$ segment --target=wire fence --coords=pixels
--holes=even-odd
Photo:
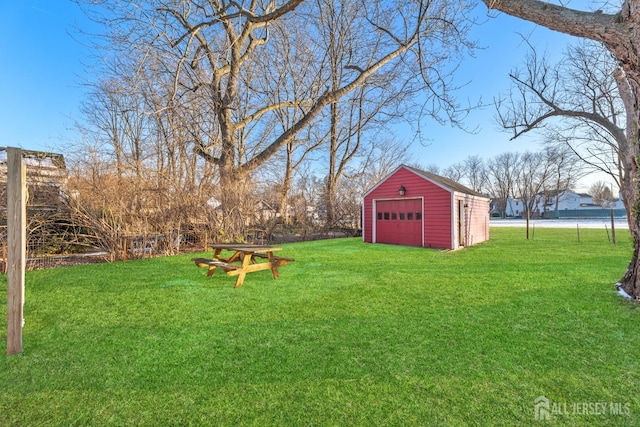
[[[115,254],[98,247],[84,246],[78,246],[76,242],[65,241],[63,235],[52,236],[39,233],[28,233],[26,251],[26,270],[35,270],[83,264],[106,262],[115,259]],[[205,250],[207,243],[189,234],[168,235],[152,234],[142,234],[140,235],[126,235],[121,237],[121,244],[122,250],[117,255],[121,260],[157,257]],[[6,273],[7,268],[7,237],[6,226],[0,226],[0,273]]]
[[[51,234],[40,230],[27,233],[26,262],[26,270],[37,270],[84,264],[107,262],[115,259],[124,260],[150,258],[205,251],[209,250],[210,245],[219,241],[206,230],[199,232],[192,230],[173,231],[161,233],[126,234],[120,237],[117,253],[97,247],[78,244],[77,239],[65,239],[64,233]],[[248,229],[245,238],[246,243],[261,244],[279,244],[299,241],[318,240],[332,238],[351,237],[359,235],[359,229],[302,229],[291,227],[281,226],[269,229],[257,228]],[[0,273],[6,273],[7,265],[7,225],[0,227]]]

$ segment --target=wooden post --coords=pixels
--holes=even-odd
[[[615,225],[614,215],[614,211],[612,208],[610,211],[611,228],[612,238],[612,244],[615,245],[616,245]]]
[[[22,162],[22,150],[15,148],[7,148],[7,231],[8,235],[7,272],[7,310],[8,314],[7,347],[7,355],[14,355],[22,352],[22,331],[24,320],[23,314],[26,255],[26,169]]]

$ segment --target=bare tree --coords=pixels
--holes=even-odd
[[[488,8],[498,10],[520,18],[534,22],[550,29],[575,36],[600,42],[610,51],[619,66],[616,77],[620,94],[625,106],[626,118],[625,130],[628,149],[623,162],[631,166],[630,175],[635,183],[628,188],[622,188],[624,197],[632,207],[631,213],[640,212],[638,165],[635,160],[640,154],[638,139],[640,126],[640,0],[625,0],[620,3],[620,7],[605,11],[601,9],[592,12],[573,9],[546,1],[534,0],[508,1],[500,0],[482,0]],[[621,284],[625,291],[636,299],[640,299],[640,216],[634,214],[629,224],[634,243],[634,252],[628,268],[621,280]]]
[[[609,208],[615,199],[611,190],[611,189],[607,183],[603,181],[595,181],[589,188],[589,194],[592,198],[594,203],[604,208]]]
[[[216,226],[208,215],[206,200],[212,196],[201,188],[210,186],[215,179],[210,167],[201,159],[193,155],[193,145],[188,145],[191,114],[168,107],[150,91],[140,89],[150,84],[160,86],[163,82],[138,73],[136,81],[124,78],[95,82],[90,96],[83,106],[84,119],[78,127],[81,138],[72,155],[68,156],[71,173],[69,187],[73,195],[69,201],[76,220],[86,226],[92,225],[93,240],[111,253],[113,258],[127,256],[125,239],[134,236],[152,236],[174,234],[179,244],[180,234],[203,224]],[[162,251],[170,253],[178,247],[168,246]]]
[[[545,201],[545,210],[549,209],[553,201],[553,210],[557,212],[560,199],[562,194],[575,185],[578,179],[584,176],[584,168],[578,157],[570,147],[564,146],[548,146],[542,151],[542,155],[550,165],[549,176],[542,187],[541,194]]]
[[[343,178],[351,181],[369,167],[367,163],[368,155],[381,140],[377,135],[384,131],[384,125],[400,116],[399,109],[405,99],[411,98],[415,90],[406,84],[401,91],[397,86],[388,84],[400,79],[403,71],[399,63],[385,69],[356,89],[330,105],[327,121],[328,125],[325,138],[327,143],[328,172],[325,178],[326,186],[326,218],[327,226],[333,226],[338,212],[347,201],[342,197],[342,203],[337,200]],[[318,31],[326,46],[327,66],[330,71],[330,83],[333,90],[337,90],[345,77],[353,67],[353,62],[370,62],[354,51],[358,39],[356,35],[364,30],[359,17],[359,3],[350,1],[324,0],[317,0],[321,11]],[[370,42],[371,50],[383,48],[379,39],[372,38]]]
[[[125,174],[125,170],[139,174],[145,153],[145,137],[144,133],[146,117],[144,113],[142,98],[131,92],[129,82],[119,79],[113,78],[92,83],[92,89],[81,107],[85,122],[76,124],[81,133],[97,142],[107,155],[112,155],[115,159],[117,174],[120,178]]]
[[[619,187],[627,188],[632,184],[630,174],[631,166],[625,163],[628,156],[628,144],[624,127],[625,109],[619,94],[615,73],[616,67],[615,61],[604,47],[596,43],[584,41],[576,46],[569,47],[562,61],[553,65],[549,64],[544,57],[540,58],[533,46],[527,58],[525,70],[514,70],[510,75],[514,86],[508,101],[498,103],[498,114],[503,127],[513,132],[513,139],[533,130],[543,131],[546,144],[562,147],[568,147],[591,171],[604,172],[611,176]],[[628,219],[631,219],[631,206],[627,206]]]
[[[434,165],[428,165],[426,169],[423,170],[441,175],[452,180],[466,185],[475,191],[482,192],[487,190],[487,185],[486,181],[487,177],[484,160],[478,156],[469,156],[462,161],[453,164],[445,168],[440,171],[440,168]]]
[[[486,173],[484,160],[478,156],[469,156],[463,161],[464,169],[464,177],[467,185],[473,190],[477,192],[483,192],[486,188]]]
[[[465,167],[464,162],[458,162],[445,168],[442,172],[442,176],[450,179],[456,182],[461,182],[465,175]]]
[[[503,153],[487,161],[485,172],[488,191],[492,198],[497,203],[497,207],[503,217],[505,216],[508,202],[514,194],[516,178],[519,167],[520,157],[520,153]]]
[[[421,164],[416,164],[414,167],[421,170],[432,173],[436,175],[440,175],[441,173],[441,167],[435,163],[431,163],[424,166],[419,165]]]
[[[318,86],[311,83],[310,78],[317,73],[317,63],[308,59],[314,57],[314,46],[306,43],[304,34],[309,30],[305,26],[293,25],[277,25],[270,30],[277,32],[280,43],[272,46],[269,55],[256,57],[257,71],[265,76],[253,84],[258,85],[265,97],[273,97],[268,102],[274,105],[288,99],[301,100],[317,95]],[[297,170],[302,167],[307,159],[325,142],[315,133],[315,125],[311,125],[301,131],[268,161],[255,174],[258,178],[272,184],[277,183],[278,196],[274,202],[282,221],[288,225],[293,219],[289,207],[290,195]],[[282,108],[274,110],[274,117],[278,127],[274,132],[285,132],[301,119],[304,114],[304,108]],[[314,92],[309,94],[310,86]],[[279,58],[275,62],[272,58]]]
[[[376,184],[383,180],[386,176],[393,172],[399,165],[407,163],[408,159],[408,147],[403,141],[394,139],[390,137],[382,139],[372,146],[366,158],[361,161],[359,168],[362,172],[357,177],[354,183],[356,191],[361,197]]]
[[[541,200],[540,195],[544,188],[548,186],[550,181],[553,177],[555,158],[544,152],[525,152],[521,157],[515,183],[515,191],[518,198],[522,200],[525,210],[525,219],[527,220],[526,231],[527,240],[529,237],[529,220],[532,216],[541,216],[544,210],[544,206],[540,206]]]
[[[205,121],[192,125],[192,137],[199,155],[217,167],[221,187],[220,196],[226,224],[242,223],[243,219],[242,207],[251,173],[296,139],[301,131],[314,124],[328,108],[347,95],[362,88],[393,67],[401,72],[390,85],[398,84],[400,91],[411,82],[420,82],[434,115],[455,120],[457,107],[449,92],[447,64],[454,63],[472,45],[466,38],[469,25],[466,16],[473,3],[468,0],[411,1],[398,4],[381,1],[359,2],[353,21],[358,29],[343,62],[343,69],[333,82],[327,54],[327,48],[319,34],[320,15],[329,13],[324,7],[332,2],[274,1],[257,1],[246,4],[221,0],[207,2],[146,0],[142,1],[100,2],[105,12],[90,10],[93,18],[104,24],[108,32],[106,44],[115,58],[130,57],[131,70],[151,69],[163,81],[173,81],[171,89],[161,88],[162,96],[174,107],[190,109],[190,98],[197,99]],[[296,34],[310,50],[297,52],[296,60],[310,64],[301,98],[280,97],[263,93],[265,86],[259,83],[266,77],[260,66],[265,64],[264,57],[277,62],[283,58],[276,56],[286,28],[297,27],[309,29]],[[273,127],[275,113],[283,110],[298,110],[302,113],[283,131]],[[291,76],[282,74],[280,81],[289,82]],[[87,5],[95,1],[76,0]]]

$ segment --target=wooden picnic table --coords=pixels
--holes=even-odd
[[[224,270],[229,276],[237,276],[235,288],[242,286],[247,273],[271,269],[274,280],[279,277],[278,267],[283,266],[295,259],[276,256],[272,253],[282,250],[282,248],[265,245],[255,245],[238,243],[236,244],[231,244],[216,244],[212,245],[213,253],[212,259],[200,258],[193,258],[192,261],[199,267],[208,267],[207,276],[212,276],[217,268]],[[223,251],[230,252],[222,257]]]

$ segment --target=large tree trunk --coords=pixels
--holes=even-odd
[[[631,181],[621,189],[630,209],[629,214],[629,224],[634,248],[629,267],[620,282],[623,289],[636,300],[640,300],[640,241],[639,237],[640,221],[640,212],[638,162],[640,158],[640,150],[638,146],[640,115],[639,101],[640,97],[640,0],[626,0],[617,14],[602,13],[602,11],[590,12],[580,11],[538,0],[521,0],[517,1],[495,0],[482,0],[488,8],[495,9],[546,27],[552,30],[580,37],[602,42],[617,60],[628,84],[629,90],[626,94],[622,93],[625,103],[627,118],[627,132],[628,150],[625,154],[631,168]]]
[[[338,176],[337,171],[337,158],[338,154],[337,149],[338,129],[338,107],[337,103],[332,103],[330,109],[330,134],[329,163],[329,169],[326,181],[326,222],[325,226],[332,227],[335,221],[335,199]]]
[[[292,150],[294,145],[288,143],[287,148],[287,153],[285,171],[281,187],[280,186],[279,203],[278,211],[285,224],[290,225],[291,221],[288,205],[289,205],[289,193],[291,185],[293,170]]]
[[[230,242],[238,242],[243,241],[246,237],[246,232],[247,224],[251,223],[256,212],[251,199],[250,183],[246,176],[241,175],[234,167],[220,167],[220,180],[219,184],[222,221],[220,233],[218,236],[218,240]]]
[[[628,120],[628,131],[630,146],[629,153],[631,169],[630,177],[634,177],[623,190],[623,197],[627,199],[627,203],[632,206],[628,216],[629,226],[633,242],[633,254],[627,271],[620,282],[625,292],[637,300],[640,300],[640,276],[638,275],[640,267],[640,260],[639,256],[640,250],[640,199],[637,194],[640,194],[640,185],[637,162],[640,157],[640,150],[638,146],[638,138],[640,118],[638,106],[638,100],[640,96],[640,86],[632,82],[634,89],[634,114]]]
[[[636,299],[640,299],[640,279],[639,275],[640,261],[639,255],[640,251],[640,199],[638,195],[640,191],[639,172],[637,163],[640,158],[640,150],[638,143],[640,116],[640,109],[638,101],[640,97],[640,69],[625,72],[624,80],[618,72],[616,78],[620,94],[625,106],[627,117],[626,125],[627,143],[623,161],[624,167],[630,169],[622,181],[621,189],[625,206],[627,210],[629,227],[633,241],[633,254],[628,268],[620,283],[625,292]]]

